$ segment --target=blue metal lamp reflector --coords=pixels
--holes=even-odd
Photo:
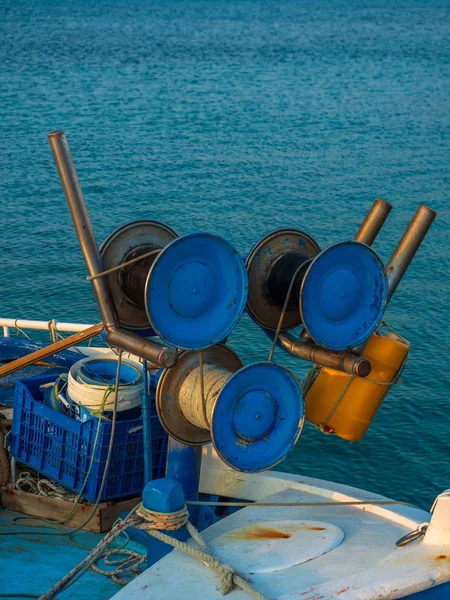
[[[383,316],[387,301],[388,293],[387,277],[381,260],[371,248],[359,242],[349,241],[334,245],[320,253],[314,260],[305,274],[300,294],[300,312],[305,329],[317,344],[335,350],[342,350],[355,347],[362,343],[373,333]]]
[[[284,367],[270,362],[261,362],[244,367],[230,378],[223,386],[213,410],[211,431],[213,444],[221,459],[235,469],[245,472],[255,472],[271,468],[285,458],[296,442],[301,432],[304,420],[304,411],[303,400],[300,384],[290,371]]]
[[[153,328],[166,343],[182,349],[198,350],[206,348],[223,340],[233,331],[243,313],[247,299],[248,285],[246,269],[240,255],[228,241],[217,235],[201,232],[177,238],[164,249],[153,264],[148,276],[145,293],[147,314]]]

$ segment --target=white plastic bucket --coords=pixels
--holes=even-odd
[[[114,407],[114,391],[117,368],[117,359],[98,357],[92,357],[79,361],[72,366],[69,372],[67,393],[71,401],[85,407],[91,411],[99,411],[106,396],[104,411],[111,411]],[[117,410],[124,411],[140,406],[144,385],[142,367],[139,363],[129,360],[122,359],[119,381],[119,392]]]

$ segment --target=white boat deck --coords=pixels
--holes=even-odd
[[[238,473],[225,466],[215,457],[211,447],[204,450],[200,491],[224,496],[269,502],[311,502],[316,506],[280,507],[246,507],[203,531],[203,536],[217,555],[249,578],[256,588],[268,598],[282,600],[323,600],[328,599],[351,600],[367,600],[399,598],[448,580],[450,576],[450,545],[447,554],[445,546],[424,544],[422,538],[404,547],[396,547],[396,540],[431,518],[428,512],[399,504],[380,506],[375,505],[341,506],[339,502],[386,498],[359,490],[310,478],[274,472],[255,474]],[[224,597],[216,589],[217,580],[213,572],[199,561],[175,549],[115,596],[115,600],[140,600],[145,597],[155,597],[161,600],[172,600],[179,597],[185,600],[218,600]],[[249,596],[241,590],[235,590],[226,596],[232,600],[246,600]],[[321,506],[316,503],[335,501],[336,506]]]

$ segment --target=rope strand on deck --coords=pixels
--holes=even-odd
[[[236,587],[241,589],[257,600],[270,600],[261,593],[241,574],[232,567],[215,556],[210,548],[196,528],[188,520],[188,512],[185,504],[181,510],[170,513],[161,513],[147,509],[141,504],[134,509],[124,521],[118,522],[81,563],[73,569],[44,594],[40,596],[40,600],[50,600],[67,588],[89,568],[93,569],[112,578],[122,585],[126,583],[117,576],[138,568],[144,561],[139,558],[136,563],[131,562],[137,558],[132,555],[113,571],[107,571],[100,568],[95,563],[102,558],[108,564],[115,564],[108,561],[108,556],[119,553],[119,551],[107,551],[108,545],[129,526],[134,526],[145,531],[153,537],[201,561],[214,571],[219,578],[218,589],[224,595]],[[186,542],[173,538],[163,531],[174,531],[186,525],[188,532],[199,547],[197,549]]]
[[[61,579],[45,593],[41,595],[39,600],[50,600],[63,591],[68,587],[100,558],[103,553],[114,539],[119,536],[122,531],[136,522],[136,517],[133,510],[125,520],[118,522],[111,530],[87,556],[84,560],[75,567],[65,576]]]
[[[125,548],[106,549],[101,555],[97,557],[95,561],[90,568],[96,572],[110,578],[117,584],[124,586],[128,584],[131,579],[137,576],[141,573],[141,567],[146,561],[146,556]],[[103,560],[105,565],[110,566],[114,566],[115,570],[109,570],[98,567],[97,561]],[[111,559],[110,556],[121,556],[124,558],[115,559]],[[123,577],[130,577],[130,579],[123,579]]]
[[[145,521],[136,527],[145,531],[153,537],[201,561],[214,571],[219,578],[217,589],[225,595],[237,587],[248,593],[254,600],[270,600],[261,593],[241,574],[231,566],[216,557],[197,529],[188,520],[188,513],[185,505],[182,509],[173,513],[160,513],[149,510],[140,505],[136,513]],[[196,548],[188,543],[169,536],[162,530],[171,531],[179,529],[185,525],[192,538],[200,548]]]
[[[252,502],[244,501],[240,502],[230,501],[190,501],[186,500],[186,505],[201,506],[239,507],[298,507],[316,507],[349,506],[377,505],[381,506],[387,505],[402,505],[417,508],[416,506],[410,503],[402,501],[375,499],[368,499],[368,500],[312,502]]]

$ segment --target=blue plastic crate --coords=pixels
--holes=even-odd
[[[18,461],[76,493],[80,491],[88,471],[98,425],[97,419],[82,423],[57,412],[43,404],[43,392],[39,389],[41,385],[55,380],[55,374],[16,381],[10,450],[12,456]],[[142,418],[125,421],[117,421],[110,467],[102,496],[101,501],[141,495],[144,485],[144,470]],[[101,422],[91,471],[82,495],[91,502],[96,501],[105,467],[111,434],[111,422]],[[152,414],[152,445],[153,479],[165,476],[167,449],[167,435],[160,424],[157,415]]]

